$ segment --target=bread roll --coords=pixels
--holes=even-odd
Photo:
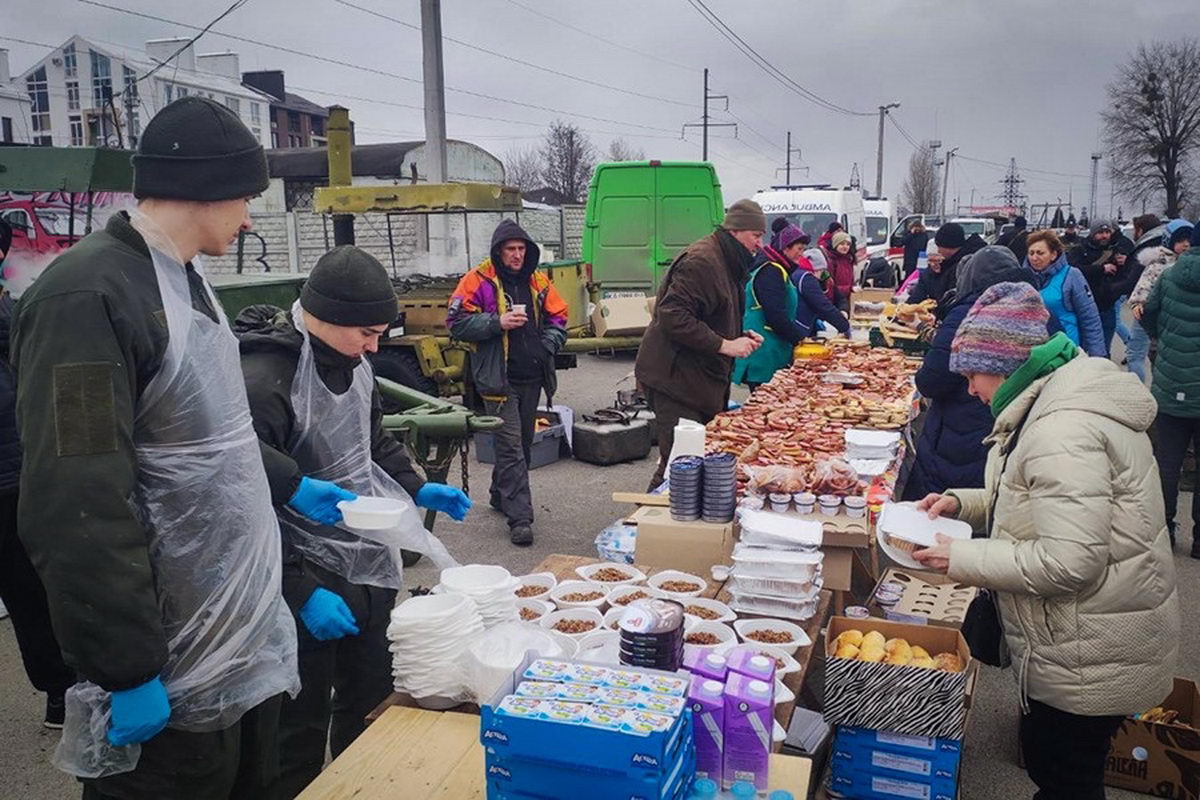
[[[958,655],[954,653],[945,652],[939,654],[934,657],[934,664],[937,669],[953,672],[959,672],[963,670],[964,666]]]
[[[931,669],[935,666],[933,659],[927,655],[918,657],[914,656],[908,665],[910,666]]]
[[[886,640],[882,633],[875,631],[871,631],[864,634],[860,648],[869,645],[876,647],[881,650],[885,649]]]
[[[856,629],[850,629],[842,632],[836,639],[835,644],[839,647],[844,644],[850,644],[856,647],[860,647],[863,641],[864,637],[862,632]]]
[[[912,656],[914,660],[918,658],[931,658],[928,652],[923,648],[917,645],[913,645],[911,649],[912,651]]]
[[[838,645],[834,657],[848,659],[853,659],[858,656],[860,651],[858,647],[847,642]]]
[[[866,662],[877,663],[881,662],[885,659],[886,654],[882,647],[866,646],[864,642],[864,647],[860,649],[857,659]]]

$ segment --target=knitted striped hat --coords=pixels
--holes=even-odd
[[[979,373],[1007,377],[1016,371],[1029,357],[1031,349],[1046,342],[1049,337],[1047,326],[1049,315],[1038,291],[1027,283],[998,283],[984,291],[963,320],[952,343],[949,370],[965,375]]]

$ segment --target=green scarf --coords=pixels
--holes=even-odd
[[[1051,373],[1070,362],[1078,354],[1079,349],[1065,333],[1059,332],[1046,342],[1031,349],[1029,357],[997,390],[991,401],[991,410],[994,417],[998,417],[1011,402],[1035,381]]]

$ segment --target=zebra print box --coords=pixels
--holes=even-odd
[[[976,664],[972,661],[965,641],[957,630],[896,623],[875,619],[859,620],[836,616],[829,621],[826,646],[824,717],[830,725],[845,725],[912,735],[954,739],[963,739]],[[956,652],[966,667],[960,672],[956,672],[864,662],[834,657],[833,642],[840,633],[848,629],[877,630],[887,638],[904,638],[912,645],[920,645],[931,653]]]

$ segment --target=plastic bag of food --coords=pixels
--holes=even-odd
[[[792,494],[806,491],[805,471],[801,468],[773,465],[764,466],[746,465],[743,468],[748,478],[747,489],[759,494],[780,493]]]
[[[819,495],[826,494],[844,496],[861,494],[862,489],[857,471],[844,460],[839,458],[832,458],[819,461],[815,468],[813,485],[808,490]]]
[[[572,657],[574,653],[565,653],[558,639],[550,632],[535,624],[519,622],[504,622],[486,631],[468,647],[463,665],[465,684],[477,703],[486,703],[499,687],[518,667],[529,651],[544,657]]]

